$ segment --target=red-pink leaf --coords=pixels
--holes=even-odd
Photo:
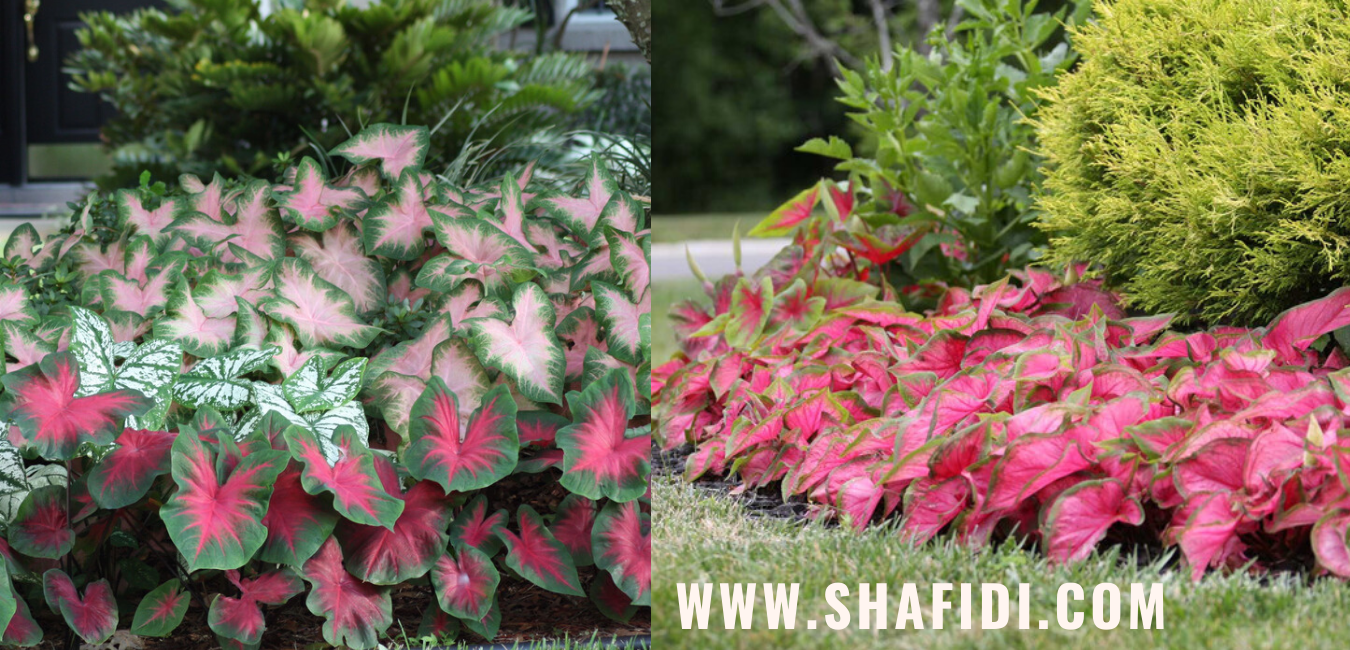
[[[1046,521],[1047,554],[1055,562],[1074,562],[1086,558],[1112,525],[1119,522],[1137,525],[1142,524],[1144,513],[1138,501],[1126,495],[1124,485],[1115,479],[1082,482],[1061,493],[1050,509]]]
[[[1289,309],[1277,317],[1267,331],[1262,341],[1264,347],[1277,351],[1285,362],[1297,362],[1301,351],[1307,349],[1319,336],[1350,324],[1350,288],[1342,288],[1324,298]]]
[[[304,590],[304,585],[291,569],[284,568],[241,581],[238,571],[227,571],[226,576],[241,592],[239,598],[219,595],[212,601],[208,614],[208,624],[213,631],[224,637],[238,641],[246,646],[259,644],[266,628],[265,619],[259,604],[281,605]]]
[[[556,509],[555,517],[550,529],[556,539],[565,545],[571,553],[575,563],[579,567],[593,564],[592,543],[592,533],[597,511],[597,505],[593,500],[574,494],[565,497]]]
[[[584,391],[569,393],[568,400],[574,424],[557,431],[557,444],[564,452],[562,484],[571,491],[595,500],[609,498],[618,501],[629,501],[645,494],[650,467],[650,452],[651,440],[649,428],[629,428],[628,424],[635,411],[633,388],[625,372],[619,370],[608,373],[602,380],[590,383]]]
[[[500,534],[505,528],[508,514],[506,510],[500,509],[489,515],[487,511],[487,499],[480,494],[459,512],[452,524],[450,538],[455,549],[474,548],[489,556],[494,556],[501,545]]]
[[[580,581],[570,553],[562,543],[555,539],[544,525],[541,517],[529,505],[522,505],[518,510],[519,535],[503,528],[499,533],[508,550],[506,565],[531,582],[550,591],[566,595],[585,596],[580,586]]]
[[[119,446],[87,474],[90,496],[103,508],[116,509],[128,506],[138,501],[147,493],[157,477],[168,473],[170,453],[177,434],[167,432],[132,429],[125,429],[115,442]]]
[[[650,515],[642,511],[638,502],[632,501],[625,503],[609,503],[600,513],[593,528],[593,547],[596,566],[609,572],[620,589],[632,599],[635,605],[649,606],[651,597],[651,530]]]
[[[59,569],[50,569],[43,576],[43,584],[46,601],[53,611],[58,611],[73,631],[88,643],[97,645],[111,638],[116,629],[118,621],[117,605],[110,585],[107,580],[98,580],[87,585],[82,598],[69,576]]]
[[[439,377],[433,377],[425,390],[413,406],[409,426],[409,445],[403,457],[409,471],[415,478],[437,481],[448,491],[467,491],[486,487],[509,475],[516,465],[519,444],[516,427],[516,404],[506,386],[498,386],[485,396],[479,409],[462,426],[457,398]]]
[[[446,551],[437,560],[429,575],[441,609],[459,618],[478,620],[488,615],[494,603],[495,594],[500,578],[497,570],[490,558],[474,548],[469,547],[453,551]]]
[[[299,566],[316,552],[323,541],[329,537],[338,522],[338,516],[319,496],[308,494],[302,486],[299,466],[294,463],[279,475],[270,498],[267,513],[261,521],[268,531],[267,539],[256,555],[258,560],[293,566]]]
[[[401,497],[404,509],[392,528],[345,523],[339,530],[338,538],[342,545],[348,570],[362,580],[375,584],[397,584],[424,576],[448,542],[446,532],[450,518],[450,503],[443,489],[429,481],[420,481]],[[397,481],[386,482],[385,489],[397,491],[399,487]]]
[[[178,579],[171,579],[153,590],[142,599],[135,613],[131,630],[135,634],[140,636],[165,637],[169,635],[178,627],[187,611],[191,594],[183,587]]]
[[[343,565],[342,553],[335,538],[329,537],[319,550],[304,566],[302,577],[312,585],[306,604],[311,613],[325,618],[322,630],[324,640],[333,645],[346,645],[354,650],[368,650],[377,647],[382,633],[392,624],[392,609],[388,590],[362,581],[349,574]]]
[[[1083,456],[1076,441],[1061,433],[1044,435],[1027,435],[1019,438],[1009,446],[1005,455],[995,468],[985,505],[986,512],[1008,509],[1057,480],[1088,467],[1089,463]]]
[[[266,540],[267,532],[261,523],[275,481],[286,465],[286,452],[267,449],[255,449],[231,468],[230,463],[218,462],[216,452],[208,448],[197,435],[178,435],[172,449],[172,474],[179,489],[161,509],[160,514],[175,545],[186,560],[190,571],[204,568],[217,569],[234,569],[246,564]]]
[[[66,488],[59,485],[47,485],[33,490],[25,497],[9,526],[8,541],[15,551],[33,557],[55,559],[64,557],[74,547],[75,535],[70,526]]]
[[[38,365],[31,365],[3,377],[10,416],[24,436],[43,458],[51,460],[68,460],[74,457],[78,444],[85,442],[104,445],[110,444],[124,417],[143,413],[152,404],[151,400],[138,392],[130,390],[112,391],[79,398],[75,397],[80,381],[78,364],[70,352],[61,352],[46,356]]]
[[[339,514],[353,522],[392,529],[403,510],[404,504],[400,498],[386,492],[375,470],[374,457],[361,441],[353,428],[343,424],[334,432],[332,441],[321,443],[312,431],[306,427],[292,426],[287,428],[283,435],[294,458],[304,464],[301,480],[304,488],[309,494],[332,493],[333,506]],[[331,458],[326,451],[336,452],[336,458]]]

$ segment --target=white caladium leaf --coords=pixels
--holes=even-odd
[[[297,371],[285,379],[283,386],[284,394],[296,412],[302,414],[321,410],[325,411],[335,408],[352,400],[362,388],[367,359],[358,357],[342,362],[332,369],[331,376],[325,371],[324,359],[314,356]]]
[[[256,408],[236,427],[236,437],[245,437],[255,430],[263,417],[270,413],[274,413],[292,424],[306,428],[314,433],[326,460],[332,465],[339,460],[341,451],[333,436],[339,427],[348,426],[355,430],[358,439],[364,443],[368,442],[370,430],[363,408],[358,401],[349,401],[330,410],[299,414],[287,399],[283,387],[263,382],[254,382],[253,387],[253,398]]]
[[[516,382],[518,390],[525,396],[537,402],[560,404],[566,368],[566,361],[562,344],[554,333],[556,322],[555,309],[540,286],[526,282],[515,289],[512,302],[514,314],[510,322],[489,318],[472,320],[468,323],[471,332],[470,343],[479,359],[486,365],[500,370]]]
[[[197,303],[185,280],[181,276],[169,293],[168,314],[153,324],[156,338],[175,340],[180,343],[184,350],[198,357],[210,357],[226,352],[234,338],[235,320],[233,316],[226,318],[214,318],[207,315]]]
[[[334,344],[360,348],[365,348],[380,330],[361,321],[351,298],[346,292],[318,277],[310,267],[302,261],[293,257],[281,261],[275,272],[276,297],[264,300],[258,306],[264,313],[291,326],[304,346],[325,346]]]
[[[428,150],[430,134],[428,128],[379,123],[368,127],[350,139],[331,150],[331,154],[343,157],[356,164],[378,160],[381,171],[391,180],[399,178],[407,168],[421,168]]]
[[[292,221],[302,229],[318,232],[323,232],[336,225],[339,211],[354,208],[366,199],[364,191],[356,187],[339,187],[328,184],[317,162],[305,156],[295,171],[295,178],[290,191],[273,191],[273,196],[279,207],[283,217]]]
[[[605,330],[605,338],[610,353],[619,359],[632,364],[638,364],[642,362],[644,337],[650,341],[650,319],[643,323],[644,308],[643,304],[630,301],[624,291],[612,285],[594,280],[591,285],[596,301],[596,311]],[[644,311],[649,317],[650,311],[649,305]],[[645,326],[647,333],[642,333]]]
[[[95,394],[111,388],[115,369],[113,351],[114,339],[108,323],[101,317],[90,310],[72,305],[69,309],[72,318],[73,330],[70,348],[80,367],[80,384],[75,393],[77,398]]]
[[[259,349],[241,348],[222,355],[204,359],[198,362],[187,372],[179,376],[173,390],[175,399],[189,407],[210,406],[220,411],[232,411],[240,409],[250,403],[252,394],[252,384],[241,377],[262,367],[278,350],[275,346]]]
[[[18,449],[11,444],[7,435],[0,435],[0,523],[9,523],[14,512],[3,507],[6,497],[21,492],[26,493],[29,489],[23,459]],[[10,425],[6,422],[0,424],[6,432]]]
[[[70,348],[81,368],[80,385],[76,393],[77,398],[110,390],[135,390],[147,396],[154,396],[173,384],[182,362],[182,349],[176,342],[166,339],[153,339],[140,346],[129,342],[115,343],[111,328],[102,317],[85,308],[73,306],[69,310],[72,316],[73,328]],[[115,363],[119,358],[124,359],[121,364]]]

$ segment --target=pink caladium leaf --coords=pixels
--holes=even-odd
[[[618,191],[618,184],[611,176],[604,161],[597,156],[590,160],[590,172],[586,180],[586,198],[558,196],[541,198],[537,201],[547,214],[561,222],[576,235],[585,240],[596,242],[602,239],[602,232],[596,228],[601,221],[601,217],[612,196]]]
[[[419,480],[406,494],[398,495],[399,487],[397,480],[387,481],[383,487],[393,496],[402,500],[403,510],[392,529],[352,524],[343,526],[338,536],[345,555],[347,568],[354,576],[373,584],[393,585],[421,577],[426,574],[448,542],[446,531],[450,521],[450,502],[445,492],[433,482]],[[392,464],[384,461],[386,467],[392,472]]]
[[[60,613],[68,626],[85,642],[96,645],[107,641],[116,630],[118,619],[117,604],[111,587],[107,580],[100,580],[87,584],[82,597],[70,577],[59,569],[49,569],[43,576],[43,588],[46,601],[51,609]]]
[[[9,526],[8,541],[15,551],[32,557],[54,559],[62,558],[73,549],[75,541],[75,534],[70,525],[66,488],[59,485],[48,485],[31,490],[24,498]]]
[[[1308,348],[1318,337],[1350,324],[1350,288],[1342,288],[1324,298],[1292,308],[1279,315],[1265,333],[1262,343],[1264,347],[1277,351],[1285,361],[1292,362],[1298,360],[1298,353]]]
[[[520,185],[512,174],[503,175],[500,185],[500,200],[496,209],[500,215],[500,222],[495,224],[500,230],[508,235],[526,249],[533,250],[533,245],[526,234],[526,210]]]
[[[554,520],[550,528],[555,538],[566,546],[571,553],[577,567],[593,565],[592,542],[592,531],[596,516],[597,508],[595,501],[575,494],[569,494],[557,507]]]
[[[453,217],[434,210],[431,217],[435,227],[437,240],[447,251],[428,261],[420,271],[416,279],[416,286],[438,292],[452,292],[465,281],[474,280],[491,289],[501,286],[509,274],[517,270],[532,268],[532,250],[522,245],[490,223],[475,217]]]
[[[568,490],[594,500],[608,498],[617,501],[631,501],[646,493],[650,464],[651,427],[629,428],[629,422],[634,415],[635,399],[632,385],[625,371],[617,370],[608,373],[602,380],[590,383],[584,391],[568,393],[568,401],[574,424],[557,431],[557,444],[564,452],[562,483]]]
[[[292,426],[287,428],[284,437],[292,456],[305,466],[300,478],[304,489],[311,494],[330,493],[333,497],[333,508],[345,518],[356,523],[393,529],[404,508],[404,500],[385,491],[375,468],[375,458],[351,426],[342,425],[335,430],[331,440],[321,440],[308,427]]]
[[[803,191],[779,207],[747,233],[750,237],[780,237],[789,234],[801,224],[809,219],[819,200],[819,184]]]
[[[281,211],[282,217],[294,223],[302,229],[317,232],[323,232],[336,225],[341,211],[354,209],[367,197],[359,187],[341,187],[330,185],[325,178],[319,165],[312,158],[305,156],[295,171],[295,178],[289,191],[273,191],[273,197]]]
[[[241,251],[262,260],[278,259],[285,255],[285,230],[275,210],[270,205],[270,185],[264,181],[252,181],[238,196],[233,214],[207,215],[198,211],[181,217],[168,229],[179,234],[187,243],[202,250],[219,254],[222,262],[231,263],[242,262]]]
[[[318,237],[299,235],[291,239],[292,246],[298,256],[305,260],[319,277],[346,292],[351,298],[357,310],[363,313],[370,312],[382,306],[388,301],[383,270],[379,262],[366,256],[362,251],[360,235],[352,224],[345,221],[326,231]]]
[[[651,568],[651,542],[650,515],[642,510],[637,500],[624,503],[609,503],[601,511],[594,525],[593,538],[594,559],[597,567],[609,572],[620,589],[631,598],[635,605],[650,606]]]
[[[28,366],[4,376],[2,381],[6,389],[5,405],[9,415],[28,443],[44,458],[50,460],[68,460],[74,457],[79,444],[85,442],[101,445],[110,444],[125,417],[144,413],[153,403],[150,399],[135,390],[110,391],[82,397],[75,397],[80,385],[80,373],[75,357],[68,351],[45,356],[40,363]]]
[[[1077,442],[1060,433],[1042,435],[1027,435],[1017,439],[1016,443],[1009,446],[1005,456],[996,464],[985,504],[986,511],[991,511],[1011,508],[1019,502],[1059,479],[1068,476],[1089,466],[1089,462],[1084,457]]]
[[[644,351],[649,355],[651,321],[650,316],[650,297],[645,301],[634,302],[629,300],[622,290],[603,282],[593,281],[591,285],[596,301],[596,311],[604,325],[605,337],[609,353],[619,360],[632,364],[638,364],[643,361]]]
[[[380,169],[389,180],[399,179],[407,170],[420,168],[424,161],[429,147],[430,134],[426,127],[403,126],[386,123],[377,123],[370,126],[333,149],[330,153],[359,164],[378,160]]]
[[[140,280],[130,279],[115,271],[107,271],[101,274],[100,294],[104,305],[108,309],[130,312],[142,317],[149,317],[152,313],[167,307],[171,288],[175,280],[181,277],[188,260],[177,254],[168,254],[156,259],[156,263],[147,270],[147,277]]]
[[[519,535],[503,528],[499,534],[507,548],[506,565],[531,582],[547,590],[566,595],[585,596],[569,550],[551,534],[536,511],[528,505],[521,505],[517,511],[518,517]]]
[[[387,588],[364,582],[353,576],[344,568],[342,552],[335,538],[329,537],[319,550],[303,567],[302,576],[312,586],[306,602],[310,612],[325,619],[322,629],[324,639],[330,644],[340,646],[345,645],[353,650],[370,650],[378,646],[382,634],[392,623],[392,607]]]
[[[504,508],[489,514],[487,510],[488,504],[486,498],[480,494],[460,511],[452,523],[450,537],[452,546],[456,549],[473,548],[490,557],[495,555],[501,546],[500,532],[505,529],[508,513]]]
[[[322,497],[308,493],[302,485],[300,467],[293,461],[290,466],[280,474],[275,484],[269,501],[268,510],[262,521],[268,532],[267,539],[256,555],[258,560],[292,566],[300,566],[313,555],[334,530],[338,521],[338,516]]]
[[[189,607],[191,595],[178,579],[170,579],[149,593],[140,601],[135,613],[131,630],[135,635],[153,637],[167,637],[180,625]]]
[[[199,357],[212,357],[223,353],[228,350],[233,340],[236,326],[234,317],[217,318],[208,316],[198,303],[185,279],[180,276],[176,284],[169,289],[166,307],[167,316],[156,321],[154,325],[155,337],[179,342],[184,351]]]
[[[1312,528],[1311,537],[1312,546],[1319,566],[1334,575],[1343,578],[1350,578],[1350,538],[1347,534],[1347,530],[1350,526],[1350,512],[1338,509],[1322,517]]]
[[[357,315],[355,304],[346,292],[321,278],[305,263],[291,257],[280,262],[275,274],[276,296],[260,302],[258,306],[264,313],[291,326],[304,346],[342,345],[360,349],[366,347],[380,330],[364,323]]]
[[[37,312],[28,304],[27,293],[23,287],[6,284],[0,284],[0,320],[32,325],[36,323],[38,319]]]
[[[489,614],[494,603],[496,590],[500,580],[499,574],[491,559],[476,549],[471,547],[453,551],[445,551],[436,561],[430,573],[431,582],[441,609],[460,619],[480,620]]]
[[[226,577],[242,592],[239,597],[219,595],[213,599],[208,612],[208,625],[217,635],[235,640],[247,646],[260,643],[266,627],[264,615],[259,605],[282,605],[304,590],[303,582],[290,568],[284,568],[242,580],[238,571],[226,571]]]
[[[462,425],[460,409],[456,398],[440,377],[433,377],[412,408],[409,426],[409,444],[403,458],[413,478],[436,481],[448,491],[467,491],[486,487],[511,474],[516,465],[519,446],[516,424],[516,404],[506,386],[499,386],[484,396],[481,406]]]
[[[769,277],[765,277],[756,282],[749,278],[740,278],[732,291],[730,308],[724,330],[727,343],[736,349],[744,350],[753,347],[758,341],[771,314],[774,296],[772,281]]]
[[[426,231],[432,227],[432,217],[423,200],[423,187],[415,170],[410,169],[403,172],[392,192],[369,208],[362,220],[362,229],[366,253],[398,260],[414,260],[426,249]]]
[[[126,428],[115,442],[119,446],[95,466],[87,475],[87,482],[90,495],[102,508],[115,509],[126,507],[139,501],[150,489],[156,478],[168,473],[170,468],[170,454],[176,435],[172,433]]]
[[[1144,512],[1139,502],[1126,494],[1124,483],[1114,479],[1081,482],[1060,494],[1048,511],[1044,528],[1048,546],[1047,553],[1052,560],[1058,562],[1076,562],[1088,557],[1113,524],[1120,523],[1138,525],[1143,522]]]
[[[612,267],[622,280],[629,296],[636,298],[645,294],[650,284],[650,250],[651,240],[650,236],[638,238],[628,233],[606,227],[605,236],[608,244]]]
[[[201,569],[236,569],[246,564],[266,541],[267,531],[261,523],[275,482],[286,466],[287,456],[284,451],[255,449],[232,467],[222,459],[196,435],[180,434],[173,444],[171,455],[172,475],[179,489],[161,509],[160,513],[171,539],[186,561],[189,571]]]
[[[14,229],[4,244],[3,255],[6,260],[17,258],[36,268],[40,265],[34,263],[38,248],[42,245],[43,241],[35,226],[29,222],[25,222]]]
[[[555,309],[539,285],[526,282],[515,289],[512,302],[514,315],[510,321],[487,318],[470,321],[471,334],[470,343],[479,359],[486,365],[500,370],[513,380],[521,394],[535,402],[555,404],[561,403],[562,386],[566,370],[566,361],[563,346],[554,333],[556,322]]]
[[[134,227],[137,232],[158,240],[162,239],[167,235],[166,230],[177,218],[182,207],[176,200],[168,199],[161,201],[159,206],[153,210],[146,208],[135,190],[119,190],[115,198],[120,222],[124,226]]]

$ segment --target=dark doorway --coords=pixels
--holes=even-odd
[[[80,47],[76,32],[82,25],[79,14],[99,10],[122,13],[146,6],[162,6],[164,2],[157,0],[0,0],[0,93],[0,171],[0,182],[23,184],[28,178],[28,145],[59,145],[97,142],[101,125],[112,114],[112,107],[96,96],[71,90],[69,76],[62,71],[63,61]],[[31,35],[27,18],[31,16]]]

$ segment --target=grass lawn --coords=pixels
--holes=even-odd
[[[860,534],[813,524],[804,526],[781,520],[751,519],[739,504],[668,478],[654,478],[653,551],[655,566],[653,605],[653,648],[1090,648],[1100,650],[1151,648],[1319,648],[1343,645],[1349,631],[1350,584],[1328,579],[1306,584],[1301,576],[1272,576],[1265,582],[1243,575],[1211,575],[1194,585],[1185,570],[1152,565],[1140,567],[1109,552],[1071,567],[1050,567],[1040,554],[1011,547],[975,551],[944,540],[916,548],[902,543],[890,529],[874,528]],[[1041,618],[1051,621],[1049,630],[1017,631],[1017,604],[1011,603],[1010,630],[959,630],[959,591],[953,591],[943,630],[893,630],[903,582],[917,582],[926,626],[931,626],[931,583],[972,583],[978,604],[979,583],[998,582],[1008,586],[1011,601],[1016,599],[1018,583],[1031,583],[1030,622],[1034,629]],[[795,631],[769,630],[760,593],[751,630],[725,631],[718,597],[715,593],[707,631],[680,629],[677,582],[801,583]],[[1165,583],[1164,630],[1129,630],[1129,583]],[[857,630],[857,583],[890,582],[888,630]],[[1092,586],[1107,581],[1121,586],[1121,626],[1109,632],[1093,629],[1090,608]],[[1055,590],[1065,581],[1084,585],[1086,599],[1073,609],[1084,612],[1084,626],[1076,631],[1061,630],[1056,623]],[[849,584],[852,598],[841,599],[855,617],[849,630],[833,631],[824,624],[826,615],[835,613],[823,600],[826,586],[834,582]],[[821,621],[816,631],[805,630],[806,619]],[[972,612],[973,627],[980,626],[978,605]]]
[[[690,240],[722,240],[731,238],[734,225],[739,221],[741,233],[745,233],[767,215],[768,211],[761,213],[724,213],[677,215],[657,215],[652,218],[653,243],[673,243]]]

